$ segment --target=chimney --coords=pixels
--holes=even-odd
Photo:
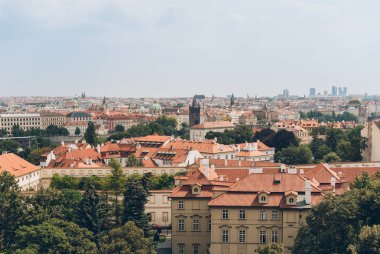
[[[238,166],[241,167],[241,161],[239,159],[238,164]]]
[[[224,166],[226,166],[227,168],[228,164],[228,159],[225,159],[224,162]]]
[[[333,186],[333,192],[335,196],[335,190],[336,182],[336,178],[335,177],[331,177],[330,181],[332,186]]]
[[[61,141],[61,145],[64,146],[65,145],[64,141]]]
[[[307,205],[311,205],[311,193],[312,187],[311,189],[311,184],[310,180],[306,180],[305,183],[305,202]]]
[[[96,149],[99,154],[101,150],[100,145],[99,143],[96,148]]]

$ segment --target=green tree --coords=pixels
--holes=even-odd
[[[44,189],[40,188],[36,194],[28,199],[28,206],[26,220],[28,225],[36,225],[53,218],[63,219],[62,220],[66,219],[65,212],[66,208],[64,206],[62,202],[62,196],[60,191],[52,188]]]
[[[282,254],[284,253],[284,249],[283,245],[274,243],[270,243],[263,246],[259,246],[255,251],[255,253],[262,254]]]
[[[26,204],[23,197],[21,196],[20,189],[14,177],[5,171],[0,173],[0,251],[7,250],[11,246],[12,246],[15,240],[15,232],[18,227],[23,223],[24,213],[26,208]]]
[[[41,155],[47,153],[51,151],[51,148],[49,147],[42,147],[44,148],[36,149],[32,150],[29,154],[27,158],[27,160],[31,163],[35,165],[39,165],[41,160]]]
[[[11,132],[12,136],[17,137],[25,136],[25,131],[21,129],[19,125],[14,125],[12,128]]]
[[[142,160],[138,158],[134,155],[136,154],[131,154],[128,158],[126,162],[126,167],[139,167],[143,165],[142,161],[140,161]]]
[[[303,145],[299,147],[291,147],[285,148],[275,154],[275,161],[290,165],[303,164],[308,164],[312,163],[312,153],[308,146],[304,145]]]
[[[5,137],[9,134],[8,133],[5,129],[0,129],[0,137]]]
[[[255,133],[253,139],[253,141],[257,141],[259,140],[269,146],[273,145],[272,144],[271,141],[276,132],[269,128],[265,128],[261,130],[260,131]]]
[[[89,184],[86,190],[83,194],[81,201],[75,210],[75,221],[81,228],[86,228],[91,231],[94,235],[97,240],[99,236],[103,231],[104,232],[109,228],[111,215],[109,206],[105,199],[100,197],[96,191],[93,184]]]
[[[95,126],[93,122],[89,121],[88,124],[88,126],[84,135],[84,137],[87,143],[94,145],[95,143],[95,139],[96,135],[95,130]]]
[[[50,187],[53,188],[61,190],[66,189],[72,189],[76,190],[79,189],[79,185],[80,179],[65,175],[66,176],[61,176],[58,174],[54,174],[51,182]]]
[[[331,152],[327,154],[323,157],[323,160],[324,162],[329,163],[340,162],[341,160],[339,156],[334,152]]]
[[[298,233],[292,253],[347,253],[354,250],[355,245],[361,241],[360,237],[361,229],[365,226],[380,225],[380,173],[370,178],[367,173],[358,177],[350,186],[350,190],[341,195],[334,196],[330,195],[326,197],[317,205],[312,208],[306,219],[307,224]],[[366,228],[366,233],[362,233],[362,239],[366,239],[364,242],[372,238],[372,234],[378,234],[376,230],[371,230],[370,234]],[[368,246],[377,246],[375,238],[373,242],[365,244]],[[309,251],[311,245],[315,251]]]
[[[357,243],[353,246],[351,248],[353,253],[358,254],[379,254],[380,252],[380,225],[374,225],[372,226],[366,226],[362,227],[359,235],[359,239]]]
[[[116,225],[120,225],[120,211],[118,199],[119,199],[119,195],[124,191],[125,187],[125,182],[126,178],[121,168],[120,164],[116,159],[112,158],[108,164],[109,167],[111,167],[111,176],[110,174],[108,185],[110,190],[112,190],[115,197],[115,219]]]
[[[350,161],[352,156],[352,150],[351,143],[347,141],[344,140],[340,140],[337,145],[337,154],[341,159],[343,161]]]
[[[300,144],[299,143],[293,132],[288,131],[284,129],[280,129],[273,137],[273,138],[270,143],[269,141],[270,146],[275,148],[277,152],[280,152],[282,149],[287,148],[291,146],[297,146]]]
[[[137,227],[134,222],[129,221],[121,227],[113,229],[106,234],[101,240],[100,253],[105,254],[154,254],[156,253],[154,249],[148,240],[149,239],[144,238],[144,234],[143,230]]]
[[[80,128],[78,127],[76,127],[75,132],[75,136],[79,136],[81,132]]]
[[[6,152],[13,153],[17,154],[19,146],[17,143],[11,140],[0,140],[0,153]]]
[[[93,239],[92,233],[86,229],[83,229],[74,223],[64,221],[57,219],[51,219],[38,225],[28,226],[21,226],[16,232],[16,240],[14,248],[16,253],[50,254],[51,253],[64,254],[68,253],[77,254],[83,254],[87,253],[92,254],[97,254],[97,249],[95,243],[92,241]]]
[[[147,201],[148,194],[139,180],[135,179],[129,178],[127,182],[126,187],[124,192],[123,211],[124,209],[123,216],[123,221],[124,223],[128,221],[133,221],[138,227],[143,229],[146,236],[148,235],[149,227],[149,217],[145,212],[144,207],[148,200]]]
[[[115,132],[124,132],[125,131],[125,127],[122,125],[119,124],[115,126]]]

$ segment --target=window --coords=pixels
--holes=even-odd
[[[229,230],[225,229],[223,229],[222,232],[222,242],[225,243],[229,242]]]
[[[185,245],[183,244],[179,244],[179,246],[178,244],[179,254],[185,254]]]
[[[246,230],[239,230],[238,239],[240,244],[241,243],[245,243],[246,241]]]
[[[208,222],[208,231],[211,231],[211,219],[209,219]]]
[[[227,210],[222,210],[222,219],[229,219],[229,211]]]
[[[259,220],[266,220],[266,212],[264,211],[260,211]]]
[[[261,198],[261,202],[266,202],[267,199],[265,195],[264,195],[262,196],[261,196],[260,200]]]
[[[272,243],[278,243],[278,231],[276,230],[272,230],[272,232],[270,233],[272,233],[271,237]]]
[[[193,254],[199,254],[200,253],[199,246],[200,245],[196,244],[194,245],[193,246]]]
[[[168,220],[168,212],[163,212],[163,222],[167,222]]]
[[[179,219],[178,222],[178,231],[185,231],[185,220],[183,219]]]
[[[293,204],[294,202],[294,198],[292,197],[289,198],[289,203]]]
[[[184,201],[178,201],[178,209],[183,210],[184,208]]]
[[[163,195],[162,198],[162,203],[164,204],[168,204],[168,195]]]
[[[262,243],[267,243],[267,232],[264,230],[260,230],[259,233],[259,242]]]
[[[279,211],[277,210],[273,210],[272,213],[272,220],[279,220]]]
[[[246,211],[244,210],[240,210],[239,215],[239,219],[246,219]]]
[[[199,219],[193,219],[193,231],[199,231]]]
[[[149,203],[151,204],[155,204],[155,196],[149,196]]]

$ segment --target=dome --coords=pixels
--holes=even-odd
[[[161,110],[161,105],[157,103],[153,104],[150,106],[151,111],[152,110],[156,110],[154,111]]]

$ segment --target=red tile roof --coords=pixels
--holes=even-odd
[[[194,129],[205,129],[228,128],[233,128],[236,126],[232,123],[227,121],[219,121],[217,122],[207,122],[192,126],[191,128]]]
[[[36,166],[30,163],[18,156],[12,153],[10,153],[6,154],[0,155],[0,173],[5,171],[16,177],[22,176],[39,170],[41,168],[38,166]]]

